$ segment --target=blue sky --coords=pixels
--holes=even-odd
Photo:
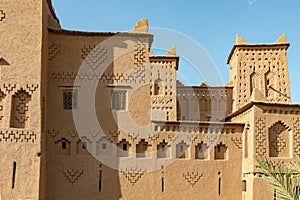
[[[132,0],[127,1],[121,0],[110,1],[96,0],[90,0],[86,1],[78,0],[52,0],[55,10],[63,28],[66,29],[90,31],[128,31],[142,18],[148,18],[150,27],[158,27],[171,29],[182,33],[188,36],[194,40],[205,49],[215,64],[223,79],[224,84],[228,82],[229,72],[229,67],[226,63],[227,58],[230,51],[235,42],[235,35],[239,34],[250,43],[272,43],[276,41],[278,37],[284,33],[287,33],[287,40],[291,45],[288,51],[290,81],[292,101],[295,103],[300,103],[300,25],[300,0],[290,0],[286,1],[280,0],[229,0],[225,1],[215,0],[192,0],[188,1],[154,0],[150,1]],[[189,80],[189,84],[199,85],[203,80],[190,69],[189,64],[181,60],[179,74]]]

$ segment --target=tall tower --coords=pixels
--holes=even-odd
[[[46,47],[48,19],[52,18],[53,25],[55,20],[50,11],[49,6],[49,1],[43,0],[28,1],[20,0],[2,0],[0,7],[0,25],[1,29],[0,48],[0,150],[1,154],[0,161],[0,199],[42,199],[43,187],[43,181],[41,177],[43,159],[45,158],[43,147],[42,108],[42,102],[45,85],[43,83],[44,64],[47,59],[43,54],[47,54]]]
[[[290,103],[290,92],[288,70],[288,62],[286,54],[289,45],[286,41],[286,37],[284,33],[274,44],[248,44],[243,38],[238,35],[236,37],[236,43],[231,51],[227,62],[230,66],[230,80],[229,85],[234,87],[233,92],[233,111],[236,111],[248,102],[252,100],[260,101],[261,100],[271,102],[286,103]]]

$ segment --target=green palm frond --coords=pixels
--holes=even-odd
[[[283,170],[283,166],[278,166],[276,169],[275,165],[270,161],[261,159],[256,159],[256,165],[260,170],[263,175],[263,179],[264,179],[271,185],[273,189],[275,189],[278,196],[279,197],[284,200],[298,200],[298,195],[300,192],[298,185],[298,180],[294,180],[294,176],[292,171],[288,169]]]
[[[294,173],[295,176],[300,176],[300,160],[294,160],[287,164],[287,169],[291,171],[293,173]]]

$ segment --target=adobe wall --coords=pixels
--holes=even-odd
[[[0,151],[2,155],[0,159],[0,167],[1,171],[0,178],[0,195],[2,199],[39,199],[40,177],[41,149],[41,80],[42,58],[42,28],[43,24],[42,17],[43,1],[42,1],[1,0],[0,15],[1,36],[0,43],[0,53],[1,61],[0,68],[1,79],[0,83],[1,97],[1,118],[0,122],[1,126],[0,137]]]
[[[228,114],[232,112],[232,106],[233,102],[232,97],[232,87],[215,87],[203,86],[197,87],[177,86],[177,108],[178,106],[177,115],[177,120],[198,121],[216,121],[223,120]]]

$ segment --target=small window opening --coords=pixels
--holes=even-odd
[[[124,151],[127,151],[127,144],[123,144],[122,147]]]
[[[82,147],[83,149],[87,149],[87,142],[82,142]]]
[[[67,149],[67,143],[64,141],[62,141],[61,145],[62,143],[62,149]]]

